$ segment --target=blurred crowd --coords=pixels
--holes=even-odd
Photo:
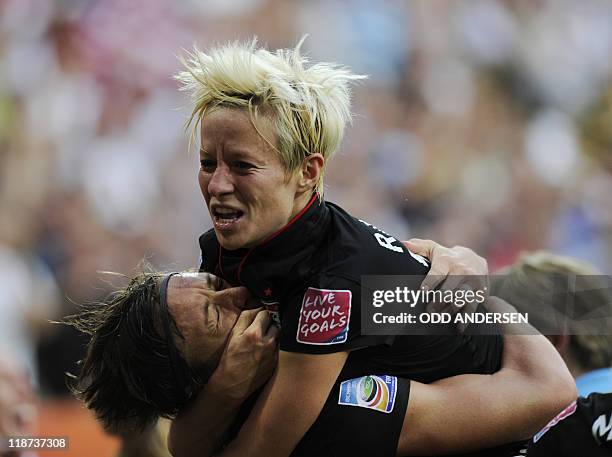
[[[370,78],[355,90],[355,117],[341,150],[329,166],[325,196],[356,215],[402,238],[427,237],[448,245],[466,244],[487,258],[494,269],[513,262],[522,250],[545,249],[586,259],[608,274],[612,269],[612,1],[607,0],[412,0],[233,0],[0,0],[0,309],[0,350],[19,361],[32,376],[34,388],[46,398],[67,395],[64,371],[75,371],[84,342],[67,327],[46,323],[71,313],[76,303],[102,299],[109,289],[101,270],[132,274],[143,257],[158,268],[173,269],[197,266],[197,236],[211,227],[197,184],[198,157],[183,128],[190,107],[171,76],[180,68],[177,57],[183,49],[256,36],[270,48],[291,47],[306,33],[305,51],[315,60],[337,61]]]

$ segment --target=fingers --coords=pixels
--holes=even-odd
[[[258,309],[245,310],[241,312],[232,331],[234,333],[243,333],[253,322],[257,316],[257,314],[264,308],[256,308]]]
[[[447,248],[445,248],[439,245],[432,250],[431,255],[432,263],[429,271],[422,283],[421,287],[431,290],[438,288],[448,277],[450,270],[450,263],[442,251]]]
[[[427,275],[423,281],[421,287],[428,290],[433,290],[438,288],[446,279],[448,275],[448,270],[445,271],[439,264],[436,268],[432,267]]]
[[[443,258],[444,250],[448,249],[431,240],[424,240],[416,238],[411,239],[402,243],[411,251],[426,258],[432,262],[430,270],[421,285],[424,289],[434,289],[438,287],[442,281],[444,281],[449,272],[449,262]]]
[[[462,275],[448,274],[444,279],[440,285],[440,290],[445,291],[453,291],[458,290],[464,286],[466,277]]]
[[[426,240],[415,238],[409,239],[411,240],[401,242],[410,250],[415,253],[425,257],[431,261],[431,255],[436,246],[440,246],[437,243],[431,240]]]
[[[274,372],[278,357],[276,342],[278,331],[271,323],[269,314],[265,309],[258,309],[242,311],[231,335],[218,366],[209,380],[209,387],[212,382],[216,389],[222,390],[229,398],[242,402],[253,392],[267,381]]]
[[[270,325],[264,339],[266,343],[272,344],[273,343],[275,344],[277,341],[280,333],[280,329],[275,325]]]
[[[485,276],[489,273],[487,260],[480,256],[470,249],[462,246],[456,246],[451,249],[448,249],[449,253],[455,261],[458,274],[480,276]]]
[[[256,332],[257,336],[261,337],[266,334],[267,331],[270,326],[271,320],[269,313],[267,310],[264,309],[257,313],[257,314],[251,325],[249,326],[249,330]]]
[[[468,276],[464,276],[464,284],[468,286],[471,290],[482,290],[488,296],[489,290],[489,277],[481,275],[470,275]]]
[[[266,335],[267,337],[272,321],[269,312],[263,308],[259,308],[255,309],[242,311],[234,327],[233,332],[248,333],[254,338],[253,342],[259,342]]]
[[[258,312],[252,323],[247,330],[247,332],[251,332],[254,339],[252,343],[257,343],[261,341],[265,346],[275,346],[279,333],[278,327],[274,324],[269,312],[265,309]]]
[[[425,241],[433,246],[430,252],[431,267],[429,272],[422,285],[425,288],[432,289],[442,287],[447,290],[454,290],[462,284],[467,284],[474,290],[488,290],[488,268],[487,261],[470,249],[459,246],[448,248],[432,242]]]

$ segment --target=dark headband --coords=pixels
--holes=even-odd
[[[191,384],[187,374],[185,372],[185,368],[187,364],[180,354],[175,344],[170,326],[171,322],[171,316],[167,302],[167,291],[169,282],[172,276],[178,274],[178,272],[173,272],[166,275],[160,284],[160,304],[162,312],[166,314],[163,320],[164,329],[168,351],[168,355],[176,386],[182,390]]]
[[[171,367],[176,384],[189,398],[195,394],[199,388],[208,381],[213,371],[212,367],[206,370],[202,370],[196,375],[194,371],[186,362],[178,350],[174,342],[170,325],[173,321],[168,307],[167,298],[167,290],[171,277],[179,273],[173,272],[166,275],[161,282],[159,292],[161,309],[166,313],[166,319],[162,319],[167,343],[169,359]],[[198,385],[194,386],[194,381]]]

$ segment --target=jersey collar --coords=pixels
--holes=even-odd
[[[305,208],[283,227],[259,245],[252,248],[229,251],[219,246],[213,231],[212,236],[208,233],[200,237],[200,244],[204,253],[208,256],[217,252],[218,257],[215,268],[209,263],[205,269],[213,271],[233,285],[242,285],[263,300],[271,302],[282,300],[287,292],[298,281],[305,281],[313,272],[313,260],[317,255],[328,233],[330,218],[329,210],[318,194],[314,194]]]

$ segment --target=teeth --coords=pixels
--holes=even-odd
[[[225,208],[217,208],[215,211],[216,213],[221,214],[233,214],[237,212],[233,210]]]

